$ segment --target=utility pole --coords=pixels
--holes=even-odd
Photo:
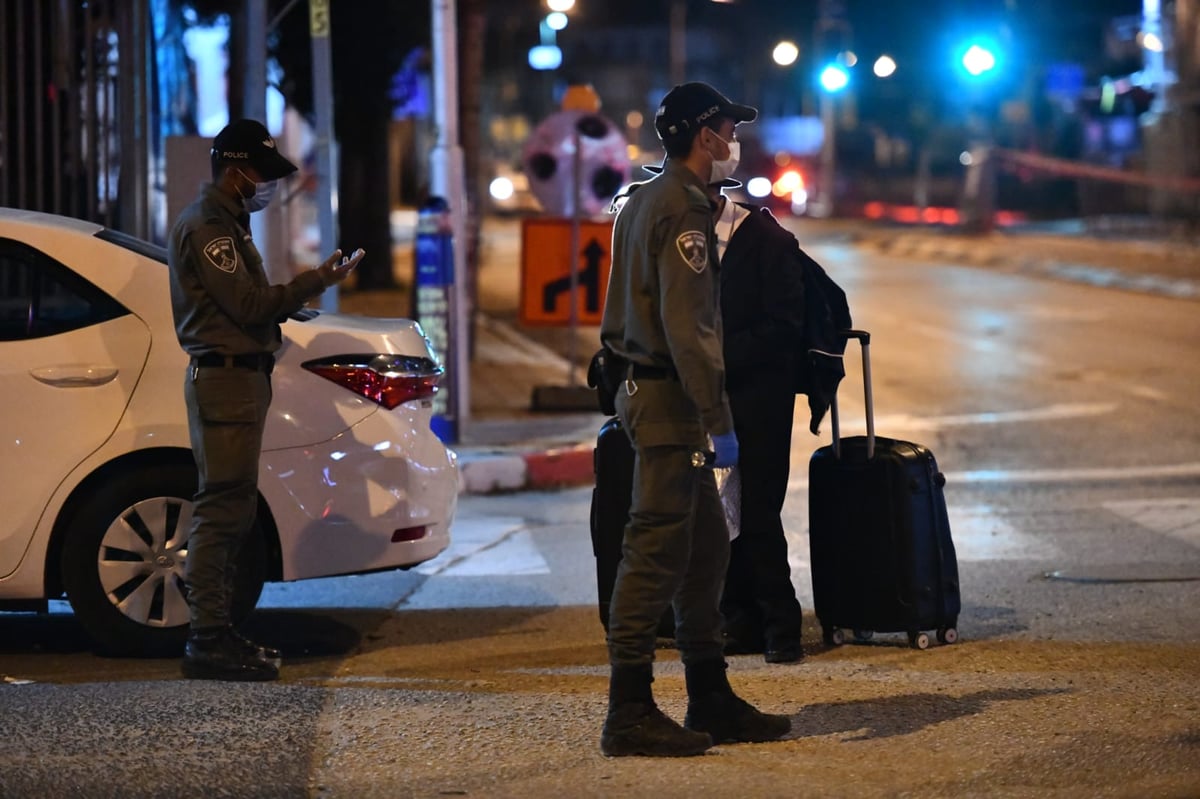
[[[1144,146],[1151,172],[1158,174],[1200,176],[1200,154],[1194,146],[1200,135],[1200,0],[1174,0],[1175,19],[1163,18],[1161,0],[1143,0],[1142,30],[1144,63],[1155,97],[1150,114],[1145,115]],[[1196,196],[1179,194],[1160,188],[1151,191],[1151,211],[1156,214],[1173,216],[1178,215],[1194,220],[1200,212]]]
[[[825,71],[834,68],[841,69],[838,59],[844,49],[848,46],[849,32],[844,0],[819,0],[818,17],[814,30],[815,69],[822,85],[818,89],[819,107],[823,130],[822,144],[820,156],[820,174],[815,201],[811,206],[815,216],[828,217],[834,214],[836,198],[836,142],[838,122],[838,94],[845,91],[845,83],[828,83],[825,78]]]
[[[322,256],[331,253],[337,246],[337,229],[334,211],[337,201],[337,177],[336,160],[333,154],[334,135],[333,128],[330,41],[330,0],[309,0],[310,32],[312,47],[313,94],[315,123],[317,186],[316,197]],[[321,298],[321,309],[335,313],[338,308],[338,287],[334,285],[326,289]],[[391,253],[382,253],[375,256],[390,259]]]
[[[460,436],[469,419],[470,409],[470,363],[468,345],[472,310],[467,299],[467,275],[466,190],[464,172],[464,156],[459,136],[457,19],[454,0],[431,0],[434,92],[434,111],[436,142],[430,156],[431,195],[445,198],[448,204],[453,240],[453,290],[451,298],[451,315],[452,323],[450,352],[442,354],[451,373],[453,413]]]
[[[266,102],[267,41],[268,19],[267,0],[247,0],[242,12],[243,74],[242,106],[238,115],[257,120],[268,126]],[[264,210],[251,216],[251,232],[257,248],[263,253],[266,270],[274,283],[287,282],[292,277],[283,227],[283,203],[274,201]]]

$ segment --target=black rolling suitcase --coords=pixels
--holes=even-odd
[[[874,436],[868,332],[847,330],[847,336],[858,339],[862,346],[867,435],[840,439],[836,395],[831,406],[832,444],[816,450],[809,465],[810,556],[815,608],[827,644],[841,645],[848,629],[861,641],[875,632],[905,632],[913,648],[924,649],[930,645],[926,630],[935,630],[940,643],[957,641],[957,618],[961,607],[956,556],[950,532],[943,488],[945,481],[930,450],[918,444]]]
[[[604,629],[608,630],[609,608],[619,562],[622,558],[622,543],[631,505],[634,464],[634,451],[619,419],[613,416],[601,427],[593,457],[595,479],[590,514],[590,522],[593,551],[595,555],[600,619]],[[660,621],[658,632],[659,637],[674,638],[674,618],[672,609],[668,607]]]

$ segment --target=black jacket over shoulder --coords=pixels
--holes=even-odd
[[[724,352],[727,390],[738,391],[752,386],[787,385],[793,392],[808,394],[811,414],[810,429],[815,434],[844,373],[842,358],[846,342],[839,332],[852,326],[845,293],[799,245],[794,235],[782,227],[766,208],[743,205],[752,212],[734,232],[721,262],[721,307],[724,326]]]
[[[777,383],[790,372],[794,357],[802,346],[805,294],[803,275],[796,257],[799,248],[795,237],[778,223],[768,210],[743,205],[752,212],[735,230],[721,259],[720,286],[721,310],[724,328],[724,350],[727,388],[732,391],[752,384]]]

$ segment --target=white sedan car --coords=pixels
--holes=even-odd
[[[191,508],[198,481],[189,443],[183,388],[187,359],[174,337],[165,249],[85,221],[0,208],[0,540],[0,609],[43,609],[48,599],[67,595],[77,619],[102,649],[119,654],[179,652],[189,619],[183,579]],[[285,322],[273,380],[274,394],[260,463],[258,520],[237,572],[236,612],[242,617],[253,608],[265,583],[410,567],[435,557],[447,547],[458,494],[458,460],[431,431],[432,399],[443,370],[419,326],[411,320],[362,318],[305,310]]]

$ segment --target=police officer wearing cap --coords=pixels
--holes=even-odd
[[[615,406],[635,450],[633,498],[610,608],[608,643],[611,670],[608,711],[601,737],[601,751],[607,755],[687,756],[701,754],[715,743],[775,740],[791,730],[788,717],[761,713],[734,694],[726,678],[719,602],[729,556],[728,532],[713,474],[702,457],[711,437],[713,466],[726,467],[737,463],[738,446],[724,385],[717,246],[707,184],[728,176],[734,157],[734,126],[756,119],[756,109],[733,103],[709,85],[695,82],[676,86],[663,98],[654,123],[667,155],[663,173],[642,185],[623,205],[614,223],[611,275],[601,327],[601,343],[629,363],[624,389],[618,392]],[[677,644],[685,670],[688,705],[683,727],[656,708],[651,689],[657,624],[668,604],[674,607]]]
[[[212,180],[181,214],[170,232],[168,246],[172,308],[180,346],[191,356],[184,382],[191,444],[199,478],[188,542],[186,577],[191,622],[181,669],[186,678],[227,680],[276,680],[280,653],[247,640],[230,623],[235,567],[244,541],[254,528],[257,503],[257,477],[264,425],[272,395],[270,376],[281,340],[280,321],[349,275],[364,255],[360,249],[347,259],[338,250],[317,268],[303,272],[287,284],[271,285],[249,231],[249,214],[267,207],[279,181],[297,170],[278,150],[267,129],[258,121],[243,119],[230,123],[214,139],[211,154]]]

